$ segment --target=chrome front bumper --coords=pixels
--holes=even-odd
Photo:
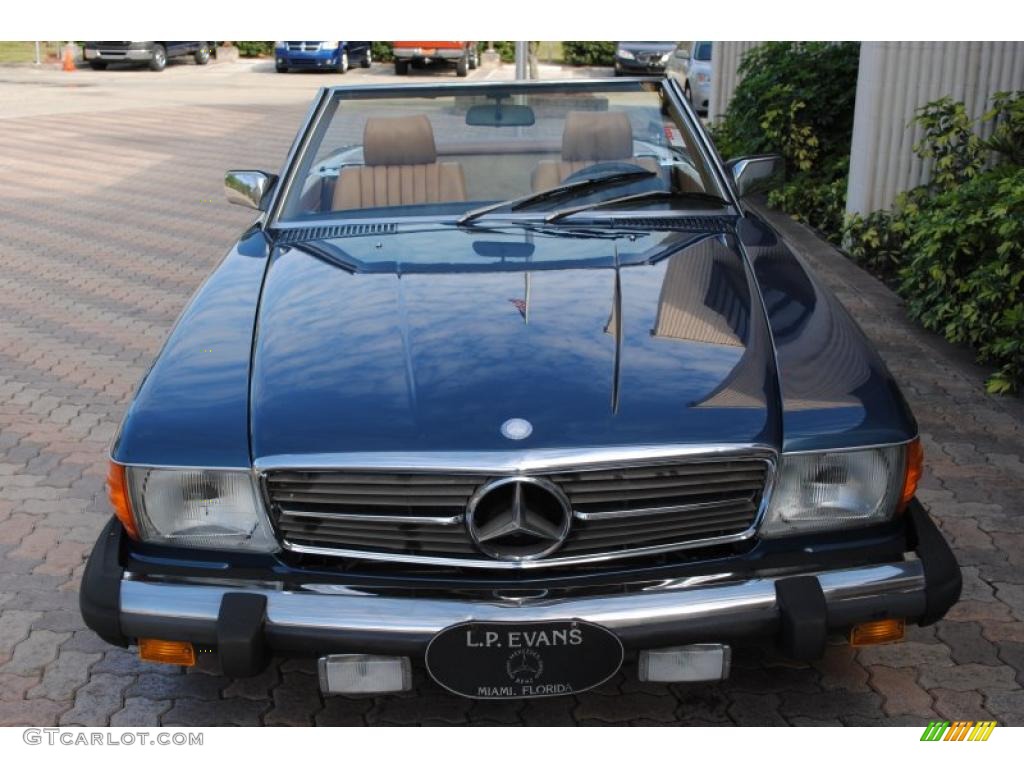
[[[151,50],[139,49],[108,49],[110,50],[86,48],[83,55],[85,60],[100,60],[112,62],[123,61],[148,61],[152,58],[153,54]]]
[[[259,673],[273,652],[310,654],[363,653],[422,656],[430,640],[444,628],[467,621],[519,623],[579,619],[613,630],[626,647],[641,649],[700,643],[727,643],[755,639],[775,640],[784,654],[797,659],[814,659],[823,653],[827,634],[866,621],[897,617],[924,625],[938,621],[960,597],[961,573],[951,549],[923,508],[914,500],[906,514],[908,551],[889,562],[802,570],[798,565],[653,580],[532,589],[510,585],[444,589],[426,580],[408,579],[399,587],[392,581],[371,587],[332,582],[296,579],[296,571],[289,572],[288,588],[277,573],[268,569],[259,582],[216,577],[195,567],[145,576],[125,562],[126,541],[122,527],[113,518],[98,540],[83,575],[80,602],[86,624],[109,642],[126,647],[143,637],[187,641],[218,652],[226,673],[235,676]]]
[[[370,651],[420,655],[434,634],[449,626],[470,620],[520,622],[579,619],[611,628],[628,647],[645,647],[775,634],[780,624],[779,584],[795,576],[730,580],[728,575],[692,577],[630,592],[578,596],[474,599],[466,598],[395,596],[362,592],[355,588],[313,584],[301,592],[137,580],[127,573],[120,589],[120,623],[125,636],[189,640],[200,645],[218,645],[218,620],[225,595],[241,593],[264,596],[266,604],[262,630],[271,648],[297,649],[317,643],[322,650],[334,652]],[[925,612],[925,576],[919,560],[910,558],[904,562],[832,571],[813,575],[824,594],[828,628],[838,629],[883,615],[916,618]]]
[[[435,49],[413,48],[395,48],[393,51],[393,57],[400,60],[407,59],[427,59],[436,60],[440,59],[452,61],[456,61],[464,57],[465,53],[460,49],[441,48]]]

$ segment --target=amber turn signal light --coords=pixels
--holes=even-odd
[[[122,524],[129,535],[134,539],[139,538],[130,503],[124,466],[112,461],[109,463],[106,481],[108,498],[118,519]]]
[[[196,654],[193,646],[190,642],[142,638],[139,642],[139,655],[142,660],[147,661],[188,666],[194,666],[196,662]]]
[[[865,646],[895,642],[903,639],[905,634],[905,619],[887,619],[857,624],[851,629],[849,641],[852,646]]]
[[[914,496],[923,471],[923,449],[919,438],[914,440],[907,445],[905,478],[899,508],[900,512],[905,509]]]

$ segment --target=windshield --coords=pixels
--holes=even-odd
[[[567,207],[598,211],[630,209],[688,209],[725,204],[724,193],[687,119],[676,108],[658,82],[624,82],[620,84],[594,83],[581,85],[504,83],[482,87],[414,87],[362,89],[354,88],[333,90],[295,166],[279,220],[288,221],[373,217],[446,216],[465,222],[508,213],[544,218]]]

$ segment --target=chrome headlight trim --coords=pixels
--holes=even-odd
[[[170,468],[125,465],[133,515],[142,542],[199,549],[270,552],[279,550],[254,473],[246,469]]]
[[[897,512],[906,472],[907,443],[857,448],[785,453],[781,454],[774,490],[759,531],[761,538],[771,538],[854,529],[888,522]]]

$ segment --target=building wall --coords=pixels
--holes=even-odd
[[[864,42],[861,47],[847,202],[847,211],[863,213],[891,206],[898,194],[926,182],[930,174],[930,165],[913,154],[913,146],[921,137],[921,130],[909,124],[919,107],[944,95],[965,102],[970,116],[979,117],[989,108],[991,94],[998,91],[1024,89],[1024,42]]]
[[[712,87],[708,112],[709,119],[713,120],[724,113],[740,79],[737,72],[742,56],[745,52],[758,45],[760,41],[727,41],[712,43]]]

